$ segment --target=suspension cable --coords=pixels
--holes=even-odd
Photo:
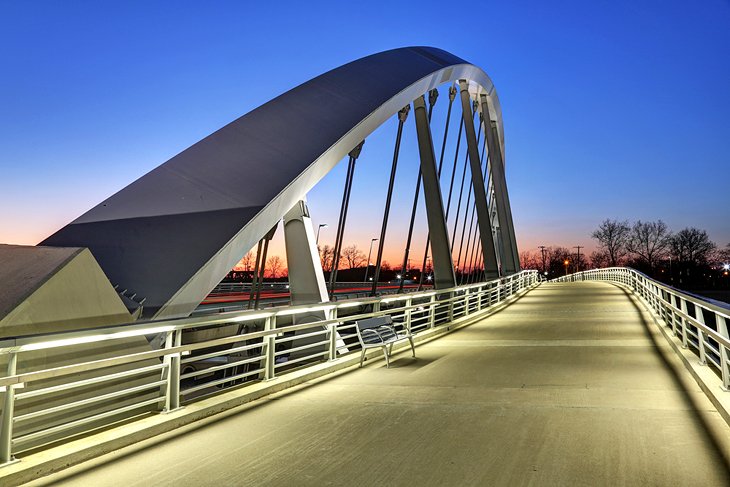
[[[349,204],[350,197],[354,175],[355,163],[361,152],[364,142],[364,140],[349,153],[348,171],[346,178],[337,231],[335,245],[332,270],[330,274],[330,299],[333,299],[339,263],[344,232]]]
[[[377,255],[376,264],[371,293],[372,297],[376,295],[377,287],[381,269],[382,257],[385,241],[388,220],[392,197],[402,135],[403,127],[408,115],[410,108],[410,104],[402,108],[398,113],[398,125],[389,184],[382,223]],[[367,262],[368,267],[371,263]]]
[[[452,252],[455,244],[455,240],[459,219],[461,204],[463,193],[465,178],[466,173],[468,165],[468,151],[465,156],[464,169],[462,175],[461,185],[458,202],[456,215],[454,225],[454,229],[451,240]],[[473,104],[473,119],[475,118],[477,111],[477,105],[475,101]],[[479,143],[481,135],[481,130],[477,134],[477,144]]]

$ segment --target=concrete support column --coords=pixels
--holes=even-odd
[[[499,273],[491,223],[482,173],[476,134],[474,126],[471,105],[471,101],[468,90],[468,82],[460,79],[460,92],[468,155],[470,165],[477,216],[482,246],[483,260],[487,279],[499,277]]]
[[[284,231],[291,301],[291,305],[309,304],[329,301],[326,284],[315,240],[314,230],[305,201],[299,200],[284,217]]]
[[[449,239],[435,158],[427,110],[423,95],[414,100],[414,116],[416,125],[426,207],[428,224],[432,244],[432,258],[434,274],[434,285],[437,290],[456,286],[456,281],[450,249]]]

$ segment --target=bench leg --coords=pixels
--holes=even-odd
[[[412,355],[415,359],[416,356],[415,353],[415,349],[413,340],[411,336],[409,336],[408,339],[410,343],[412,351]]]
[[[386,363],[386,368],[389,368],[389,356],[387,348],[387,346],[383,346],[383,352],[385,357]]]
[[[361,369],[364,359],[365,355],[365,351],[364,347],[361,351],[360,365],[359,366]]]

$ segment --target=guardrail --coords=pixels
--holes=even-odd
[[[553,280],[559,282],[566,282],[588,280],[598,280],[615,282],[633,291],[647,304],[647,308],[663,321],[673,334],[681,340],[683,348],[690,348],[699,358],[700,364],[712,367],[718,374],[723,390],[730,390],[730,364],[729,360],[730,340],[728,325],[730,321],[730,309],[723,308],[694,295],[679,290],[655,280],[631,268],[616,267],[612,268],[589,270],[561,277]]]
[[[477,317],[494,305],[539,282],[536,271],[525,271],[492,281],[442,290],[383,296],[358,300],[346,300],[309,306],[294,306],[226,313],[210,316],[131,324],[87,330],[0,340],[0,362],[7,361],[7,373],[0,377],[0,390],[3,394],[0,439],[0,465],[14,463],[14,454],[51,443],[63,442],[133,417],[177,410],[181,405],[218,393],[223,389],[247,385],[325,362],[336,362],[345,356],[360,350],[355,331],[355,320],[388,314],[415,335],[420,332]],[[54,356],[60,364],[51,368],[38,367],[38,356]]]

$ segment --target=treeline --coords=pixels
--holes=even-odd
[[[662,220],[633,222],[605,219],[591,235],[599,247],[588,256],[578,255],[576,250],[559,247],[550,247],[537,251],[522,253],[521,263],[524,269],[538,269],[553,277],[562,273],[588,269],[618,266],[629,266],[670,284],[675,284],[684,288],[723,287],[730,284],[728,269],[730,261],[730,243],[721,248],[711,240],[705,230],[692,227],[685,228],[675,233]]]

